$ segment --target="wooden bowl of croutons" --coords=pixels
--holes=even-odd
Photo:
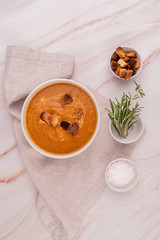
[[[134,49],[130,47],[118,47],[112,54],[109,63],[111,72],[118,78],[124,80],[128,80],[136,77],[140,71],[142,67],[141,57],[140,56],[138,52]]]

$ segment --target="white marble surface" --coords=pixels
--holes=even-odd
[[[121,194],[113,192],[107,188],[102,197],[91,210],[84,220],[81,232],[77,235],[78,240],[160,240],[160,133],[159,121],[160,117],[160,73],[159,69],[160,57],[160,0],[137,0],[133,1],[123,0],[83,0],[79,1],[71,0],[9,0],[4,1],[0,0],[0,112],[1,116],[0,133],[0,239],[11,240],[50,240],[49,234],[39,219],[35,205],[36,196],[37,192],[30,178],[25,170],[19,155],[12,129],[12,123],[11,118],[5,106],[3,95],[3,78],[5,66],[6,45],[23,45],[51,52],[60,51],[73,54],[75,58],[75,68],[73,78],[97,90],[106,97],[120,97],[122,91],[132,90],[134,86],[132,81],[123,82],[114,78],[109,70],[108,61],[111,52],[118,46],[131,46],[140,52],[143,62],[143,69],[136,79],[142,86],[146,94],[142,102],[144,108],[142,116],[145,126],[144,134],[130,158],[136,163],[139,173],[139,180],[137,186],[130,192]]]

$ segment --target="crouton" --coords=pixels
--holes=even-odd
[[[125,69],[120,69],[119,74],[120,79],[121,78],[125,78],[127,73],[127,70]]]
[[[133,74],[131,75],[135,75],[137,71],[134,67],[132,70],[133,70]]]
[[[68,94],[66,94],[62,97],[61,102],[61,103],[63,106],[66,105],[71,104],[73,102],[73,98]]]
[[[126,62],[128,62],[130,58],[126,56],[122,59]]]
[[[83,114],[83,113],[82,109],[78,109],[80,108],[76,109],[73,115],[73,119],[78,120],[80,120]]]
[[[136,59],[132,58],[129,60],[129,64],[133,69],[136,63]]]
[[[45,122],[47,124],[53,126],[51,127],[56,127],[58,125],[60,118],[61,117],[57,114],[56,113],[52,114],[51,114],[47,112],[42,112],[40,115],[41,120]]]
[[[130,70],[133,68],[129,65],[131,64],[128,64],[126,67],[127,71],[129,69]]]
[[[119,75],[119,72],[121,68],[121,66],[118,66],[115,71],[115,74],[118,75]]]
[[[118,62],[118,63],[121,67],[125,67],[129,64],[127,63],[123,60],[123,59],[119,59]]]
[[[117,67],[117,62],[113,60],[111,62],[111,67],[112,69],[116,69]]]
[[[136,61],[136,62],[134,66],[136,69],[140,67],[140,62],[137,58]]]
[[[131,75],[132,77],[133,71],[134,70],[127,70],[126,76],[125,79],[126,80],[130,79]]]
[[[69,131],[69,133],[73,136],[75,136],[77,133],[79,129],[79,127],[78,123],[73,123]]]
[[[66,121],[62,121],[60,124],[60,125],[64,130],[68,130],[68,129],[70,125],[70,123]]]
[[[119,46],[116,50],[116,54],[121,58],[125,57],[125,51],[120,47]]]
[[[136,58],[136,52],[134,51],[127,53],[126,56],[132,58]]]
[[[113,60],[117,62],[119,58],[119,57],[116,53],[115,51],[112,55],[111,60]]]

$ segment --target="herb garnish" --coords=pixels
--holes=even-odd
[[[135,85],[136,83],[135,94],[134,93],[133,97],[129,91],[128,94],[125,94],[124,91],[120,101],[119,102],[117,98],[114,99],[117,101],[111,101],[113,100],[109,99],[111,110],[104,108],[108,111],[108,115],[114,127],[120,136],[126,138],[128,134],[128,130],[137,122],[136,118],[140,115],[140,111],[141,112],[143,107],[140,107],[140,105],[137,101],[133,107],[133,102],[140,97],[142,97],[142,99],[145,95],[142,89],[141,88],[140,84],[138,84],[134,81]]]

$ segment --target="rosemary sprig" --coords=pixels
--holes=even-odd
[[[136,118],[140,115],[140,111],[141,112],[143,107],[140,107],[140,105],[137,101],[133,107],[133,102],[140,97],[142,97],[142,99],[145,95],[140,85],[141,84],[137,84],[134,80],[134,82],[136,86],[135,91],[135,95],[134,93],[133,97],[129,91],[128,94],[123,93],[123,94],[120,102],[116,97],[114,102],[110,99],[109,99],[111,110],[104,108],[108,111],[108,115],[114,127],[120,136],[126,138],[128,134],[128,130],[137,122]]]

